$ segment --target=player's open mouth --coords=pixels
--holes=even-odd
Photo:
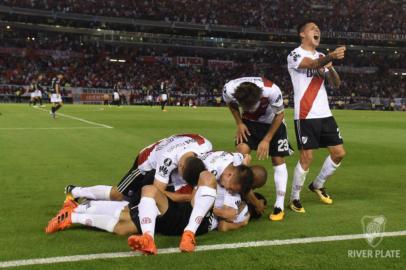
[[[315,35],[314,38],[315,40],[319,40],[319,36],[317,35]]]

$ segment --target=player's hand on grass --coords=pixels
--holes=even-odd
[[[265,211],[266,205],[265,206],[265,201],[262,199],[258,200],[258,201],[255,206],[255,209],[257,213],[262,215]]]
[[[268,159],[269,151],[270,142],[266,140],[262,140],[259,144],[257,150],[257,156],[258,160],[261,160]]]
[[[336,60],[343,59],[345,55],[346,46],[345,48],[345,46],[341,46],[341,47],[336,48],[334,51],[329,54],[333,59],[338,59]]]
[[[251,135],[246,125],[242,123],[240,125],[239,123],[237,127],[236,140],[237,144],[242,143],[245,141],[248,141],[247,136],[249,136]]]

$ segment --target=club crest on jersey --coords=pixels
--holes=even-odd
[[[302,136],[301,138],[302,144],[306,144],[308,140],[308,137],[306,136]]]
[[[164,165],[168,167],[172,164],[172,160],[170,158],[166,158],[164,161]]]
[[[217,176],[218,172],[216,170],[212,170],[211,173],[215,176]]]
[[[160,174],[163,175],[167,175],[168,173],[168,168],[164,166],[160,166],[159,169]]]

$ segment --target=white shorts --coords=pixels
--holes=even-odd
[[[42,98],[42,92],[40,90],[36,90],[34,93],[35,97],[39,97]]]
[[[153,99],[152,95],[148,95],[146,98],[147,101],[153,101]]]
[[[62,99],[60,94],[51,94],[51,102],[54,103],[58,103],[62,102]]]
[[[36,96],[35,92],[34,92],[30,93],[31,100],[32,99],[36,98]]]
[[[161,94],[161,98],[160,96],[161,101],[167,101],[167,94]]]
[[[116,92],[113,94],[113,99],[116,101],[118,101],[120,98],[119,94]]]

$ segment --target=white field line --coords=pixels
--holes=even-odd
[[[23,128],[17,127],[4,128],[0,128],[0,130],[65,130],[74,129],[72,130],[79,129],[101,129],[106,127],[101,127],[95,126],[93,127],[27,127]]]
[[[89,124],[105,128],[109,128],[109,129],[113,128],[113,127],[103,124],[91,121],[81,118],[65,114],[59,112],[58,111],[57,116],[60,116],[72,119],[83,122]],[[42,109],[40,108],[35,108],[42,111],[49,112],[49,110]]]
[[[270,240],[224,244],[206,245],[198,246],[196,249],[197,252],[204,251],[219,250],[234,249],[252,247],[264,247],[285,245],[313,243],[328,242],[349,240],[362,239],[366,237],[365,234],[353,234],[351,235],[342,235],[318,237],[299,238],[282,240]],[[8,261],[0,262],[0,268],[23,266],[31,265],[50,264],[68,262],[73,262],[94,260],[101,259],[125,258],[128,257],[139,256],[139,253],[129,252],[118,252],[116,253],[105,253],[82,255],[67,256],[44,258],[31,259]],[[406,231],[397,231],[393,232],[378,233],[376,237],[387,237],[406,236]],[[167,248],[163,249],[159,249],[157,254],[165,254],[180,253],[179,248]]]

